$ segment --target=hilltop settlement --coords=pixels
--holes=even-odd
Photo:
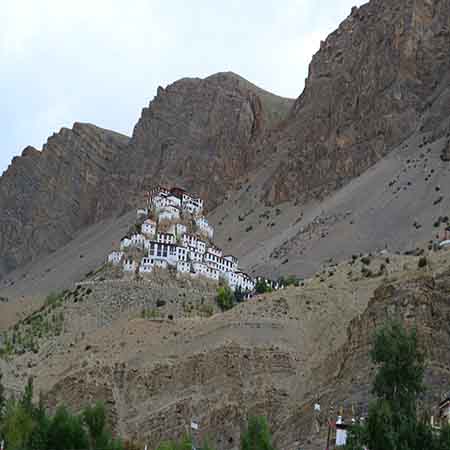
[[[224,255],[222,250],[213,243],[214,230],[204,215],[204,202],[200,197],[191,194],[180,188],[175,187],[170,190],[159,186],[146,194],[147,199],[145,207],[137,210],[137,223],[133,231],[121,239],[119,248],[111,252],[108,256],[108,263],[121,267],[124,273],[137,273],[144,276],[153,272],[155,268],[175,271],[177,275],[185,275],[193,277],[204,277],[216,282],[222,281],[227,283],[233,291],[238,289],[245,293],[249,293],[254,290],[256,282],[246,273],[239,269],[238,259],[232,255]]]

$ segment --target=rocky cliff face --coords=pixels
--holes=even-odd
[[[372,397],[371,389],[376,370],[369,357],[373,338],[377,329],[390,320],[395,319],[401,322],[408,328],[416,330],[420,347],[425,357],[425,382],[426,390],[419,403],[419,411],[435,413],[442,394],[448,390],[450,370],[450,331],[447,324],[450,316],[450,303],[448,297],[450,290],[450,271],[447,269],[433,278],[431,272],[424,274],[414,273],[400,280],[382,283],[375,292],[365,312],[352,320],[347,330],[347,340],[342,347],[311,372],[311,376],[304,402],[291,419],[291,424],[286,424],[286,428],[294,426],[293,422],[300,426],[301,442],[319,442],[326,434],[326,418],[332,404],[336,413],[341,407],[348,421],[352,416],[352,409],[358,417],[367,415],[369,402]],[[313,429],[314,415],[311,405],[318,400],[321,402],[322,412],[320,419],[323,425],[320,431],[310,434]],[[286,430],[281,429],[279,435],[282,441]]]
[[[0,277],[17,266],[26,263],[39,254],[57,249],[73,238],[73,234],[83,226],[94,222],[102,213],[98,208],[99,204],[97,192],[106,175],[111,172],[113,157],[129,142],[127,137],[89,125],[76,123],[72,129],[63,129],[58,133],[49,138],[42,152],[30,147],[26,148],[21,156],[14,159],[10,166],[0,179]]]
[[[266,184],[266,199],[271,202],[302,196],[323,195],[343,185],[350,179],[359,175],[420,127],[433,132],[437,139],[448,126],[449,74],[449,61],[446,57],[450,49],[450,2],[446,0],[433,1],[429,0],[373,0],[360,8],[353,8],[351,15],[321,45],[321,49],[312,59],[304,92],[297,100],[285,128],[272,141],[274,147],[288,155],[281,161],[273,177]]]
[[[196,191],[204,197],[209,209],[220,203],[228,189],[234,186],[236,179],[247,172],[256,153],[255,141],[287,115],[294,100],[281,98],[260,89],[233,73],[220,73],[204,79],[185,78],[174,83],[164,89],[160,87],[155,98],[148,107],[143,109],[141,117],[135,127],[128,151],[120,154],[117,162],[117,171],[122,178],[126,178],[133,190],[143,190],[159,182],[167,184],[180,184],[190,190]]]
[[[135,206],[142,197],[142,191],[160,182],[167,184],[179,184],[204,196],[209,207],[216,205],[238,177],[245,173],[254,154],[252,142],[265,131],[286,116],[294,101],[269,94],[232,73],[223,73],[204,79],[183,79],[163,89],[159,87],[157,96],[144,111],[134,130],[131,140],[124,136],[89,125],[75,124],[72,130],[63,129],[49,139],[42,152],[30,147],[26,149],[21,157],[15,158],[0,180],[0,232],[0,276],[44,252],[55,250],[73,237],[73,233],[85,225]]]

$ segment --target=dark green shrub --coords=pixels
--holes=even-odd
[[[218,289],[217,296],[216,298],[218,306],[220,307],[222,311],[225,311],[231,309],[234,305],[234,295],[232,291],[228,285],[224,285],[226,286],[220,286]]]
[[[367,257],[363,257],[362,256],[361,261],[364,265],[370,265],[371,261],[370,257],[365,256]]]
[[[427,266],[428,262],[426,257],[421,257],[418,262],[418,268],[425,268],[423,267]]]

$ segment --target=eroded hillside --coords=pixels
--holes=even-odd
[[[34,374],[37,388],[43,391],[50,406],[66,401],[75,409],[96,399],[103,399],[109,406],[116,430],[154,445],[165,439],[182,435],[192,416],[202,423],[202,432],[217,437],[218,448],[236,448],[242,423],[247,414],[266,414],[275,430],[278,448],[291,448],[297,441],[306,442],[311,436],[311,403],[317,396],[325,406],[330,399],[347,404],[365,402],[371,371],[366,355],[372,331],[385,320],[387,314],[396,314],[419,327],[425,347],[434,349],[430,355],[429,383],[437,389],[448,369],[437,359],[445,350],[445,330],[432,318],[446,317],[447,303],[445,292],[450,260],[447,251],[428,255],[428,266],[418,269],[418,258],[385,254],[356,259],[320,272],[297,288],[293,287],[257,297],[221,314],[215,305],[215,290],[188,280],[171,285],[160,280],[140,281],[90,282],[66,293],[60,303],[51,306],[50,314],[63,314],[60,333],[51,333],[35,340],[36,348],[2,363],[6,384],[13,388],[25,383],[27,375]],[[19,333],[31,329],[31,318],[22,322]],[[49,315],[44,308],[39,314]]]

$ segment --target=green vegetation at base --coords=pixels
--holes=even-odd
[[[30,378],[24,392],[16,398],[12,397],[6,399],[2,381],[2,376],[0,373],[0,441],[4,439],[6,450],[137,450],[144,447],[136,442],[114,439],[107,423],[107,416],[105,406],[99,402],[92,406],[88,406],[80,414],[73,414],[63,405],[59,406],[54,415],[48,414],[41,396],[37,405],[33,401],[33,382]],[[241,450],[274,450],[267,421],[264,417],[250,417],[247,429],[243,431],[241,441]],[[192,450],[195,444],[191,436],[185,436],[179,440],[164,441],[158,446],[156,450]],[[215,450],[206,439],[201,446],[201,450]]]
[[[255,287],[255,290],[257,294],[261,294],[268,293],[272,292],[272,287],[264,280],[258,280]]]
[[[250,417],[246,429],[242,431],[240,450],[275,450],[272,443],[272,439],[267,420],[265,417]],[[185,436],[179,440],[174,440],[163,442],[158,446],[157,450],[191,450],[196,447],[196,444],[191,437]],[[214,450],[207,440],[200,445],[201,450]]]
[[[233,292],[232,291],[227,284],[218,288],[217,297],[217,302],[219,307],[224,311],[226,311],[230,309],[234,306],[234,301],[235,301]]]
[[[105,405],[98,403],[92,407],[88,407],[79,415],[71,414],[63,404],[58,408],[53,416],[48,414],[41,398],[36,406],[33,402],[33,383],[31,378],[19,399],[12,397],[6,400],[0,376],[0,437],[5,440],[7,450],[123,450],[124,446],[120,440],[115,440],[107,426]]]
[[[85,288],[79,285],[74,290],[65,290],[61,292],[49,294],[45,299],[41,308],[28,316],[18,323],[11,329],[3,333],[0,343],[0,358],[8,359],[10,356],[23,354],[29,352],[37,353],[44,339],[59,336],[64,332],[64,326],[66,322],[64,314],[64,305],[68,302],[76,303],[84,301],[92,292],[92,288]]]
[[[350,430],[348,443],[346,447],[349,450],[361,450],[366,447],[372,450],[450,450],[450,428],[445,428],[436,434],[426,420],[419,419],[417,415],[417,398],[424,390],[423,380],[424,372],[424,359],[418,348],[416,331],[407,332],[399,322],[391,322],[380,329],[376,334],[371,356],[373,362],[379,366],[373,385],[373,392],[377,398],[371,403],[367,420],[363,425],[356,425]]]
[[[271,435],[267,421],[265,417],[250,417],[249,420],[247,429],[243,433],[241,439],[241,450],[274,450],[272,443]]]
[[[143,308],[141,312],[141,318],[145,319],[149,319],[149,320],[153,319],[157,319],[161,317],[161,315],[158,309],[156,308]]]
[[[234,306],[244,301],[248,293],[242,290],[239,285],[233,293],[232,289],[226,284],[223,285],[219,286],[217,293],[216,300],[218,305],[222,311],[226,311],[230,309]]]

